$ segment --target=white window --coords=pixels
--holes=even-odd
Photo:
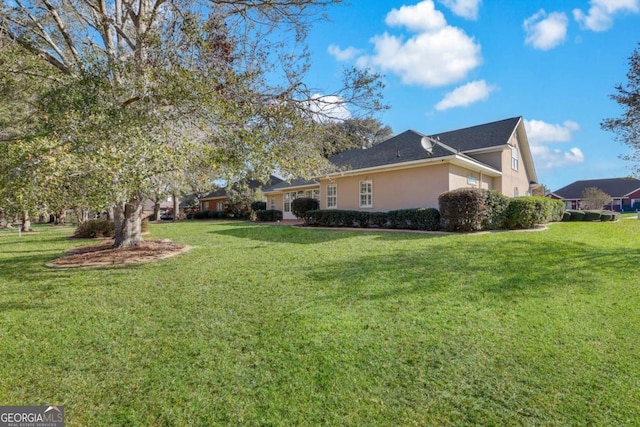
[[[276,210],[276,199],[272,197],[271,199],[270,197],[270,210]]]
[[[472,176],[468,176],[467,181],[469,185],[473,186],[477,186],[478,182],[478,180],[474,177]]]
[[[514,197],[518,197],[519,196],[519,192],[518,187],[514,187]]]
[[[317,200],[320,200],[320,190],[318,189],[315,189],[311,190],[306,190],[305,193],[305,197],[309,198],[313,198]]]
[[[517,171],[518,169],[518,152],[517,147],[511,147],[511,160],[512,164],[511,165],[512,169]]]
[[[294,191],[295,192],[290,192],[284,193],[284,202],[283,211],[286,212],[291,212],[291,202],[297,198],[298,193]]]
[[[209,203],[210,202],[206,201],[203,203],[203,207],[205,211],[209,210]]]
[[[221,201],[216,203],[216,211],[223,211],[223,201],[222,203]]]
[[[360,201],[359,205],[361,208],[366,207],[373,207],[372,198],[372,183],[371,179],[366,181],[360,181],[359,201]]]
[[[337,184],[333,183],[334,184],[328,184],[327,187],[327,198],[326,202],[327,204],[327,208],[336,208],[337,206]]]

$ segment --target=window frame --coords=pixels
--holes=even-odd
[[[326,208],[329,209],[336,209],[338,204],[338,200],[337,195],[338,192],[337,187],[337,183],[329,183],[326,187]],[[330,202],[332,199],[333,203]]]
[[[512,170],[518,171],[519,167],[519,157],[518,150],[516,146],[511,146],[511,166]]]
[[[363,180],[359,182],[359,208],[373,208],[373,180]],[[363,204],[363,196],[365,199]],[[362,191],[367,190],[369,191]]]

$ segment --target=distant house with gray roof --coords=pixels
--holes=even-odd
[[[602,179],[582,180],[576,181],[566,186],[552,192],[547,196],[565,201],[565,209],[581,209],[585,204],[582,198],[584,190],[588,188],[597,188],[612,197],[612,201],[604,207],[611,210],[620,211],[625,207],[629,209],[640,203],[640,180],[629,177],[615,178]]]

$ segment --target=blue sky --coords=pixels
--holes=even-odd
[[[333,7],[328,12],[330,22],[315,24],[309,38],[313,64],[307,82],[328,92],[337,87],[345,66],[369,67],[385,75],[384,101],[392,107],[377,117],[397,133],[410,129],[431,134],[518,116],[525,118],[539,182],[555,190],[576,180],[629,176],[629,163],[618,158],[629,151],[627,147],[614,140],[614,134],[600,130],[601,120],[621,115],[620,107],[609,98],[616,84],[627,82],[628,59],[640,41],[640,0],[530,0],[526,1],[482,0],[371,1],[352,0],[350,4]]]

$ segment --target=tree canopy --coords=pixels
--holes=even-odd
[[[618,140],[630,147],[634,151],[629,155],[622,157],[625,159],[634,162],[634,170],[636,175],[640,175],[640,68],[640,45],[633,52],[629,59],[629,70],[627,74],[628,81],[625,85],[620,84],[615,87],[616,93],[609,96],[622,107],[622,113],[621,117],[605,119],[601,124],[602,128],[615,133]]]
[[[139,215],[144,194],[152,193],[160,180],[186,180],[184,171],[205,168],[222,178],[246,174],[265,177],[275,169],[283,173],[314,174],[326,166],[321,144],[316,137],[323,118],[337,109],[347,109],[357,117],[385,108],[380,102],[382,85],[377,74],[357,69],[346,70],[342,87],[324,96],[309,88],[304,80],[310,64],[305,42],[306,33],[315,20],[321,19],[324,8],[342,0],[132,0],[23,0],[0,4],[0,72],[4,78],[1,89],[12,101],[0,110],[0,122],[9,124],[0,135],[13,166],[22,165],[22,182],[0,170],[0,190],[8,198],[16,198],[5,189],[18,186],[36,195],[20,209],[33,209],[33,204],[64,200],[59,193],[48,197],[44,187],[64,188],[70,204],[114,205],[117,245],[137,244],[141,240]],[[45,173],[43,182],[42,160],[54,159],[61,167]]]

